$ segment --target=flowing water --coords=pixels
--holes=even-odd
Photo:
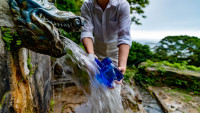
[[[152,98],[152,95],[146,90],[145,89],[143,86],[139,85],[137,85],[139,91],[142,98],[142,100],[143,106],[147,113],[164,113],[157,101],[153,96]]]
[[[88,102],[80,105],[73,111],[76,113],[124,113],[124,109],[123,110],[124,102],[122,107],[122,98],[120,94],[121,89],[121,85],[115,84],[114,83],[115,88],[114,89],[110,89],[105,86],[105,85],[100,83],[95,79],[95,75],[99,74],[98,66],[95,61],[95,57],[92,55],[88,55],[82,48],[72,41],[66,38],[65,39],[65,50],[67,53],[66,55],[56,60],[56,65],[57,63],[62,67],[63,71],[62,72],[62,76],[73,81],[79,89],[83,90],[83,91],[87,98]],[[147,113],[163,113],[163,112],[156,100],[146,91],[142,87],[138,87],[140,93],[142,97],[142,102],[143,106]],[[132,113],[131,106],[131,104],[134,110],[134,106],[138,106],[137,105],[132,103],[128,105],[129,112],[126,108],[125,112]],[[128,86],[127,85],[128,88],[126,92],[132,94],[133,97],[135,95],[133,89],[132,89]],[[64,85],[66,80],[62,80],[62,81]]]
[[[75,82],[78,87],[83,90],[88,99],[88,101],[83,107],[79,107],[76,111],[78,113],[123,113],[124,111],[122,105],[120,93],[121,87],[121,85],[115,84],[115,88],[114,89],[110,89],[105,86],[105,85],[100,83],[95,79],[95,75],[99,74],[98,66],[95,61],[95,57],[92,55],[88,55],[85,51],[72,41],[66,38],[65,39],[65,50],[67,54],[61,58],[57,59],[56,63],[60,64],[62,67],[63,71],[62,75],[70,75],[71,80]],[[69,72],[69,65],[71,69],[71,72]]]

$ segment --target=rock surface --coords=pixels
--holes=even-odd
[[[168,87],[154,87],[152,86],[148,88],[155,96],[158,100],[162,106],[165,112],[170,113],[199,113],[200,111],[200,97],[191,93],[191,94],[186,93],[184,90],[177,89],[173,89]]]
[[[76,108],[82,104],[87,102],[87,99],[81,90],[77,90],[79,89],[75,86],[70,86],[66,87],[60,88],[60,91],[57,87],[53,92],[52,99],[53,102],[54,100],[55,105],[53,105],[51,111],[48,112],[51,113],[49,112],[57,113],[69,113],[74,112]]]
[[[31,52],[31,61],[34,71],[33,69],[34,73],[33,76],[32,74],[29,80],[29,83],[31,90],[33,98],[34,109],[38,112],[45,113],[47,110],[48,109],[51,97],[51,71],[50,56],[40,54],[33,52]]]
[[[11,55],[7,52],[9,51],[6,51],[3,41],[1,37],[1,33],[0,35],[0,101],[1,99],[0,108],[1,110],[0,111],[6,113],[10,113],[14,112],[13,107],[11,102],[10,104],[11,98],[11,94],[12,96],[11,89],[11,85],[10,87],[11,81],[12,72],[11,67]]]
[[[59,88],[57,84],[51,87],[53,87],[53,91],[52,100],[54,103],[51,110],[49,110],[49,113],[87,113],[91,113],[90,108],[91,110],[91,104],[90,106],[87,102],[87,99],[83,92],[76,87],[74,83],[74,85],[66,85],[67,83],[66,84],[62,83]],[[122,100],[123,105],[125,113],[133,113],[137,112],[142,113],[146,113],[146,112],[143,107],[141,102],[138,101],[137,96],[139,94],[134,93],[135,91],[127,85],[122,86],[122,90],[121,94],[123,99]]]
[[[50,57],[46,55],[38,54],[34,52],[30,51],[29,52],[31,55],[31,61],[29,65],[32,65],[32,68],[29,70],[33,73],[26,76],[22,76],[22,73],[19,65],[20,63],[18,51],[20,50],[14,50],[10,51],[6,50],[5,45],[2,39],[1,33],[1,29],[0,31],[0,112],[3,113],[12,113],[16,112],[23,113],[45,113],[47,110],[49,105],[51,94],[51,87],[50,82],[51,76],[51,72]],[[8,0],[0,0],[0,26],[4,26],[12,29],[14,28],[14,24],[12,19],[12,15],[10,9],[9,10]]]
[[[31,62],[33,74],[31,76],[29,75],[24,78],[20,69],[19,64],[19,56],[16,54],[11,54],[11,52],[6,50],[4,43],[0,35],[0,89],[0,101],[1,99],[0,108],[0,112],[3,113],[11,113],[16,112],[25,113],[30,112],[45,113],[47,110],[49,105],[51,93],[51,87],[50,82],[51,76],[51,72],[50,57],[46,55],[38,54],[30,51],[31,55]],[[18,53],[18,50],[15,50],[16,53]]]
[[[9,8],[8,1],[10,0],[0,0],[0,26],[13,27],[14,27],[14,24],[12,19],[11,12]]]

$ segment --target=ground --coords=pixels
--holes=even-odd
[[[171,113],[179,113],[177,112],[184,113],[200,113],[200,96],[195,94],[191,92],[189,93],[182,89],[175,88],[163,87],[156,87],[150,86],[148,89],[153,93],[160,103],[165,111]]]

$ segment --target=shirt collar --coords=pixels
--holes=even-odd
[[[111,6],[117,6],[118,2],[119,4],[118,0],[109,0],[108,6],[109,8],[109,4]],[[93,0],[93,4],[96,6],[98,6],[98,4],[96,0]]]
[[[109,3],[107,3],[113,6],[117,6],[118,2],[119,4],[118,0],[109,0]]]

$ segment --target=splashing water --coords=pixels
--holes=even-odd
[[[121,87],[122,86],[114,83],[115,88],[114,89],[110,89],[105,86],[105,85],[100,83],[95,79],[95,75],[99,74],[100,73],[98,69],[99,68],[95,61],[95,57],[91,55],[89,55],[80,47],[75,43],[67,38],[66,37],[64,41],[65,45],[65,50],[67,54],[67,55],[64,56],[58,59],[57,59],[56,63],[60,64],[62,67],[63,71],[63,75],[66,75],[70,77],[72,81],[74,81],[78,87],[78,88],[83,90],[88,99],[89,111],[86,112],[89,113],[87,112],[96,113],[123,113],[124,111],[122,105],[120,93]],[[69,74],[69,66],[70,66],[72,73]]]

